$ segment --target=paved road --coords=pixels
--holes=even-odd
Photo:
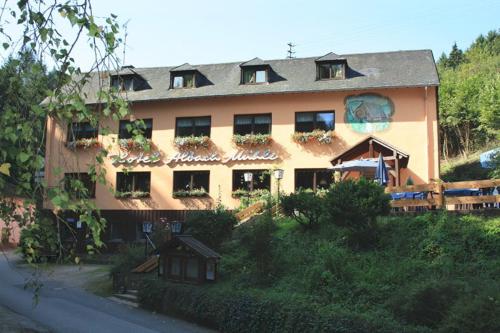
[[[24,289],[25,281],[31,277],[31,271],[17,268],[0,251],[0,304],[22,315],[35,321],[55,332],[73,332],[77,333],[84,332],[117,332],[122,333],[135,332],[179,332],[206,333],[211,331],[187,322],[166,316],[153,314],[140,309],[133,309],[98,296],[93,295],[78,288],[69,286],[62,281],[55,281],[42,278],[43,286],[40,293],[39,304],[33,308],[33,291]],[[12,257],[12,253],[7,253],[7,257]]]

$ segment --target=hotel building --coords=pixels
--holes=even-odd
[[[116,122],[103,118],[97,129],[84,122],[63,124],[49,118],[47,128],[45,176],[49,186],[62,186],[63,178],[77,176],[86,181],[97,206],[110,223],[113,237],[129,239],[140,233],[140,226],[143,221],[181,220],[187,210],[213,208],[218,200],[231,209],[238,207],[241,195],[248,195],[247,191],[268,190],[275,193],[277,184],[268,171],[279,167],[285,171],[279,187],[283,192],[292,192],[299,188],[319,189],[328,187],[334,179],[331,167],[352,160],[375,158],[382,154],[390,170],[391,185],[404,185],[410,178],[415,184],[428,182],[439,177],[437,94],[439,82],[432,51],[427,50],[338,55],[333,53],[320,57],[268,60],[256,58],[246,62],[150,68],[123,67],[119,72],[92,76],[85,89],[86,103],[96,106],[99,81],[118,89],[129,102],[135,121],[123,120]],[[98,148],[93,145],[111,147],[111,153],[104,161],[108,186],[92,183],[86,174]],[[139,128],[147,140],[141,144],[131,140],[130,128]],[[340,177],[358,177],[360,172],[344,172]],[[250,171],[253,175],[252,182],[246,182],[244,175]],[[111,130],[105,136],[100,130],[105,127]],[[62,168],[62,173],[53,173],[56,167]]]

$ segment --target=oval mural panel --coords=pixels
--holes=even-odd
[[[375,94],[363,94],[345,97],[345,121],[355,132],[362,133],[371,133],[385,130],[389,127],[394,111],[394,105],[390,99],[381,95]]]

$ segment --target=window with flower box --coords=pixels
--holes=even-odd
[[[75,142],[82,139],[97,139],[98,135],[98,128],[91,125],[90,122],[74,122],[68,125],[67,142]]]
[[[207,196],[209,191],[209,185],[210,171],[174,171],[174,177],[173,196],[178,198],[183,197],[200,197]]]
[[[331,131],[335,129],[335,115],[334,111],[319,111],[315,112],[297,112],[295,118],[295,132],[311,132],[317,130]]]
[[[206,136],[210,137],[211,127],[211,116],[203,116],[201,117],[180,117],[176,118],[176,124],[175,137],[201,136]]]
[[[149,197],[150,193],[151,173],[149,172],[117,172],[116,191],[116,197],[121,198],[136,198]]]
[[[64,173],[64,185],[65,189],[72,197],[76,199],[87,198],[95,198],[95,193],[96,183],[88,173]]]
[[[234,120],[234,134],[240,135],[244,135],[253,134],[253,135],[260,134],[271,134],[271,129],[272,119],[271,114],[257,114],[255,115],[235,115]]]
[[[152,135],[153,121],[152,119],[143,119],[134,121],[126,120],[121,120],[119,124],[119,132],[118,139],[132,139],[136,135],[141,134],[147,139],[151,139]]]
[[[295,190],[311,190],[316,191],[322,189],[328,189],[333,182],[333,171],[326,169],[295,169]]]

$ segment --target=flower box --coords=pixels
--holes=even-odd
[[[240,146],[249,145],[266,145],[270,143],[272,139],[270,134],[250,134],[242,135],[237,134],[233,135],[233,141],[236,145]]]
[[[150,196],[150,193],[148,192],[137,191],[119,192],[118,190],[115,194],[116,199],[117,198],[121,198],[125,199],[129,198],[133,199],[146,198]]]
[[[174,142],[175,146],[181,149],[184,148],[197,148],[201,147],[206,148],[209,146],[210,142],[210,138],[207,136],[187,136],[185,137],[175,137]]]
[[[252,198],[262,197],[270,194],[270,191],[266,189],[259,189],[251,191],[250,191],[243,189],[238,189],[232,192],[232,197],[235,198],[249,197]]]
[[[80,149],[87,149],[100,147],[100,143],[97,138],[83,138],[75,141],[68,142],[67,145],[68,148],[73,149],[79,148]]]
[[[118,143],[119,143],[120,148],[126,150],[150,150],[151,148],[152,143],[151,139],[137,140],[139,139],[128,138],[130,139],[119,139]]]
[[[208,192],[203,188],[199,188],[201,189],[186,190],[182,190],[174,191],[173,193],[173,197],[176,198],[196,197],[204,197],[208,196]]]
[[[332,131],[319,130],[315,130],[311,132],[295,132],[292,136],[293,140],[298,143],[303,144],[311,142],[316,142],[320,144],[330,144],[333,142],[334,132]]]

